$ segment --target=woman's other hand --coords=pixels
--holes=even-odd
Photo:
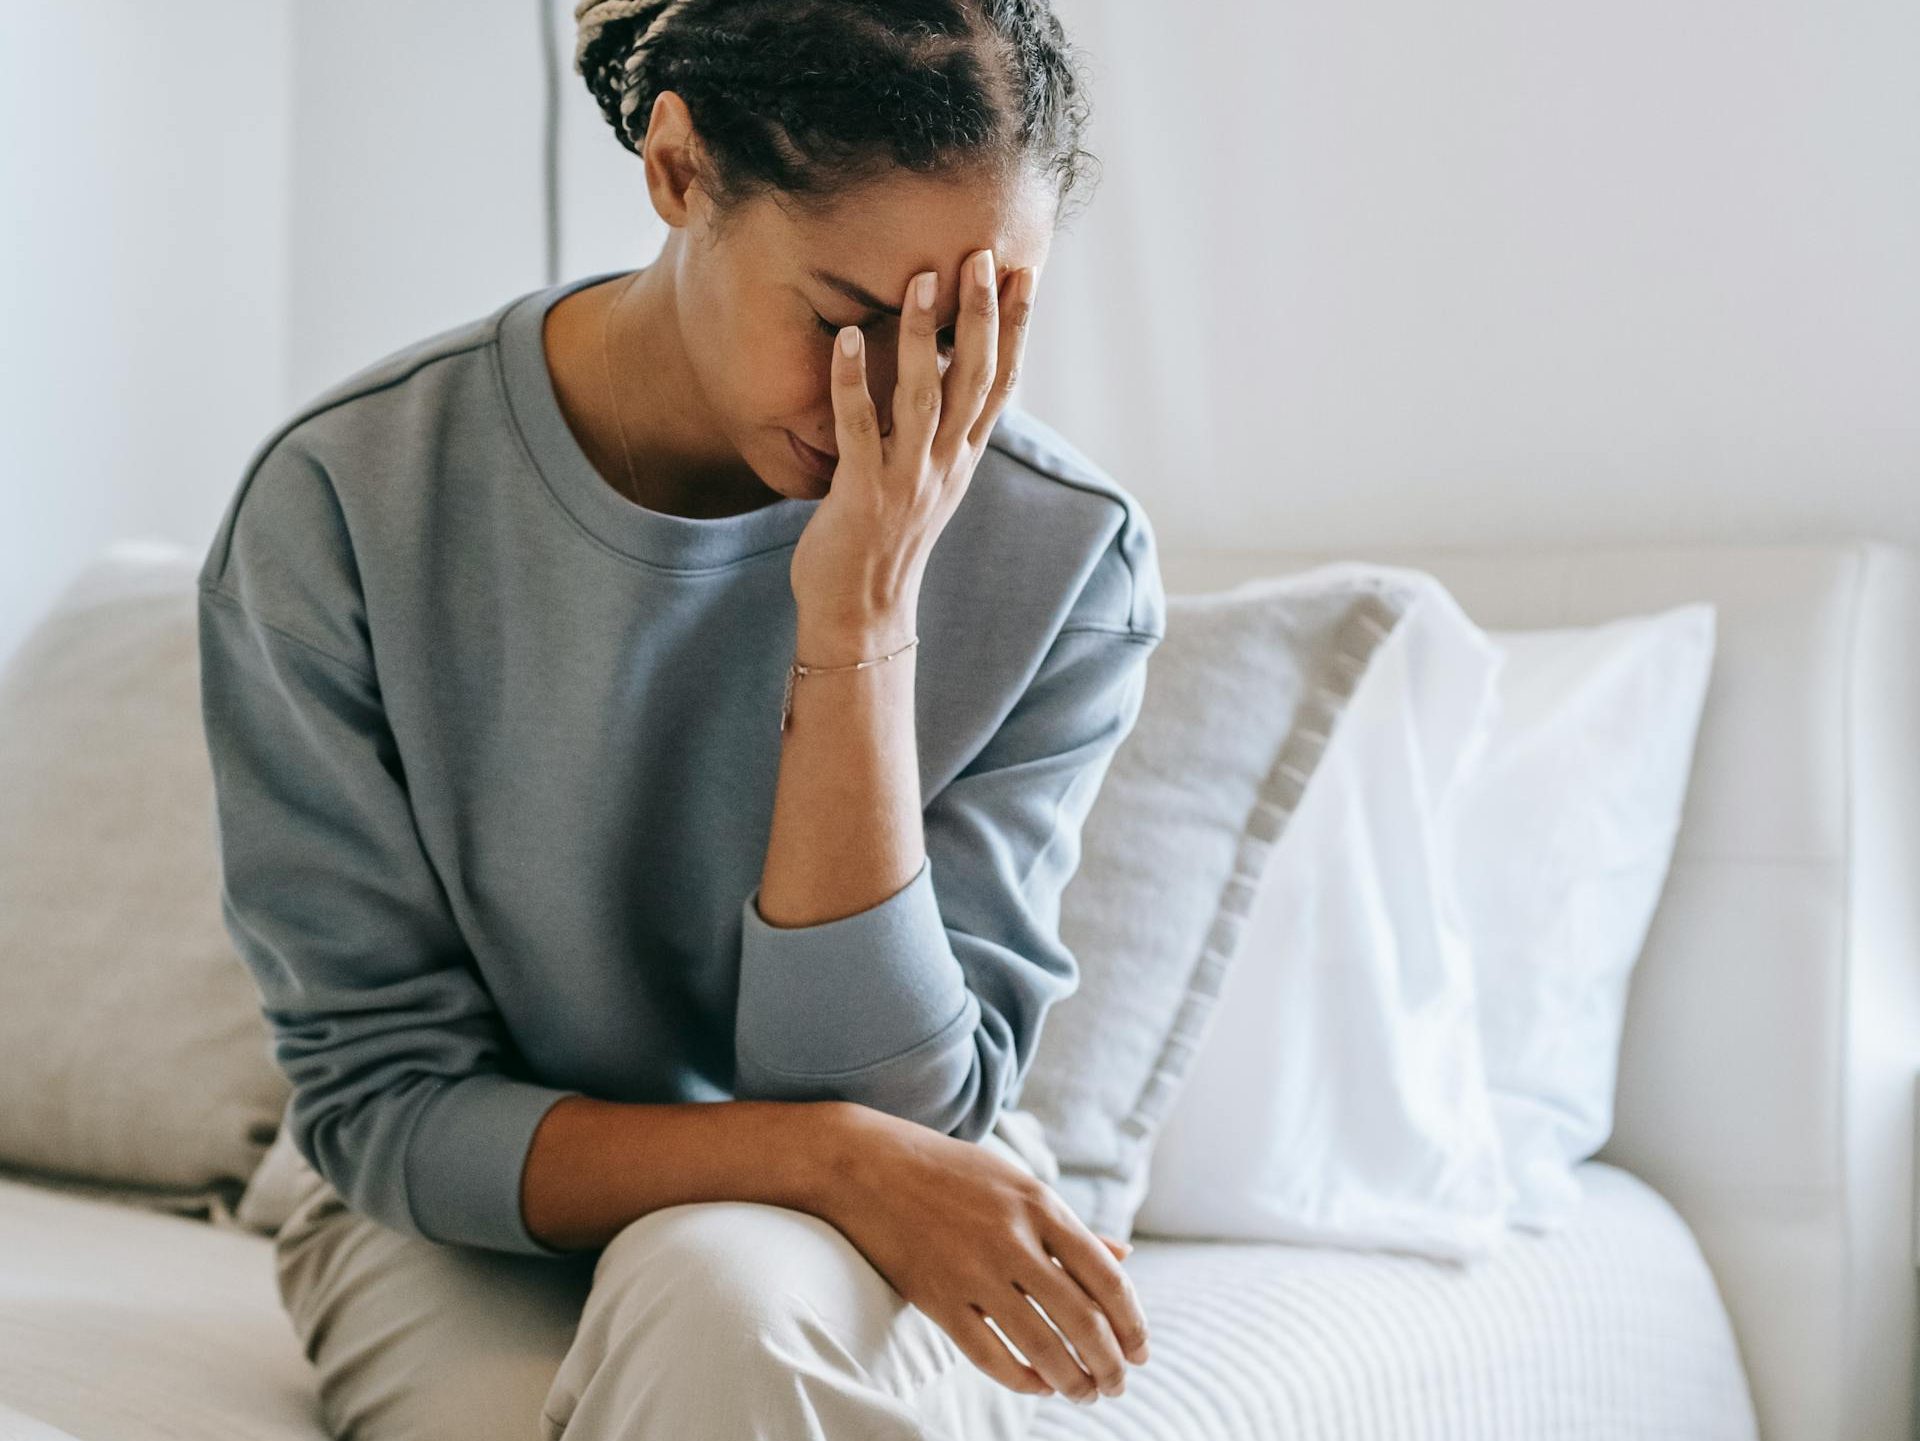
[[[943,377],[937,340],[939,316],[927,296],[938,296],[938,271],[925,271],[910,280],[903,295],[891,432],[884,436],[868,385],[864,336],[858,327],[845,327],[831,350],[831,383],[838,461],[830,489],[796,543],[790,578],[802,629],[826,635],[872,633],[903,616],[911,627],[928,553],[967,490],[972,472],[1016,383],[1038,277],[1027,267],[995,281],[992,250],[970,254],[961,264],[954,358]],[[826,654],[816,663],[833,665],[843,658]],[[850,337],[856,346],[849,354],[841,342]]]
[[[988,1147],[964,1141],[871,1108],[848,1104],[836,1137],[818,1213],[841,1231],[905,1298],[938,1323],[981,1370],[1015,1391],[1041,1394],[1055,1389],[1082,1403],[1123,1393],[1127,1360],[1146,1361],[1147,1326],[1133,1283],[1116,1258],[1132,1247],[1092,1233],[1051,1187]],[[1023,1365],[985,1322],[989,1317],[1031,1364]]]

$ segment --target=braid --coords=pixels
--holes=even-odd
[[[690,0],[579,0],[573,13],[578,26],[575,65],[576,72],[585,74],[586,57],[589,49],[612,22],[636,18],[644,11],[658,8],[641,33],[627,43],[618,119],[614,122],[628,148],[638,151],[640,138],[632,132],[631,119],[642,92],[635,80],[648,52],[672,16],[686,6]]]
[[[1049,0],[578,0],[575,66],[623,146],[639,154],[655,97],[670,88],[686,103],[712,171],[707,186],[723,211],[754,194],[776,191],[802,205],[824,206],[843,190],[899,166],[923,173],[980,169],[1003,172],[1022,162],[1054,177],[1061,209],[1092,158],[1079,144],[1088,111],[1073,52]]]

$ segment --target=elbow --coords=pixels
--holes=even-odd
[[[994,1127],[1012,1074],[1013,1052],[989,1043],[976,1021],[974,1028],[949,1037],[935,1050],[924,1044],[899,1057],[850,1072],[799,1075],[772,1069],[742,1055],[736,1072],[736,1098],[802,1101],[847,1100],[966,1141],[979,1142]]]
[[[338,1105],[317,1104],[308,1096],[296,1091],[283,1123],[290,1131],[293,1145],[310,1170],[353,1210],[409,1235],[421,1235],[405,1199],[390,1186],[375,1184],[380,1167],[367,1165],[365,1151],[367,1124]]]
[[[351,1210],[407,1235],[433,1240],[416,1217],[407,1183],[406,1157],[411,1126],[436,1088],[416,1085],[349,1098],[327,1094],[324,1087],[295,1085],[284,1121],[292,1133],[293,1145],[314,1173],[334,1190]]]

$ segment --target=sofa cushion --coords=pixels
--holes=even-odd
[[[274,1064],[256,990],[222,924],[212,784],[199,708],[194,553],[180,547],[125,542],[103,553],[64,593],[0,673],[0,1096],[0,1167],[112,1186],[171,1210],[211,1192],[232,1203],[274,1137],[290,1087]]]
[[[242,1229],[158,1214],[114,1201],[81,1198],[31,1184],[0,1181],[0,1394],[22,1413],[74,1437],[130,1441],[325,1441],[312,1371],[278,1296],[272,1241]],[[0,1411],[0,1437],[12,1436]]]
[[[1482,1264],[1462,1268],[1417,1256],[1281,1243],[1143,1239],[1126,1262],[1152,1329],[1150,1361],[1128,1373],[1126,1394],[1086,1407],[1060,1394],[1043,1398],[1026,1441],[1461,1441],[1757,1441],[1756,1417],[1733,1328],[1699,1244],[1669,1203],[1632,1173],[1594,1161],[1577,1168],[1585,1197],[1565,1230],[1549,1236],[1520,1233]]]
[[[9,1441],[79,1441],[72,1434],[31,1417],[0,1400],[0,1436]]]

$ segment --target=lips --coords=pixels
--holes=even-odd
[[[822,451],[807,444],[789,431],[790,444],[796,455],[807,468],[819,478],[830,479],[837,468],[837,454]]]

